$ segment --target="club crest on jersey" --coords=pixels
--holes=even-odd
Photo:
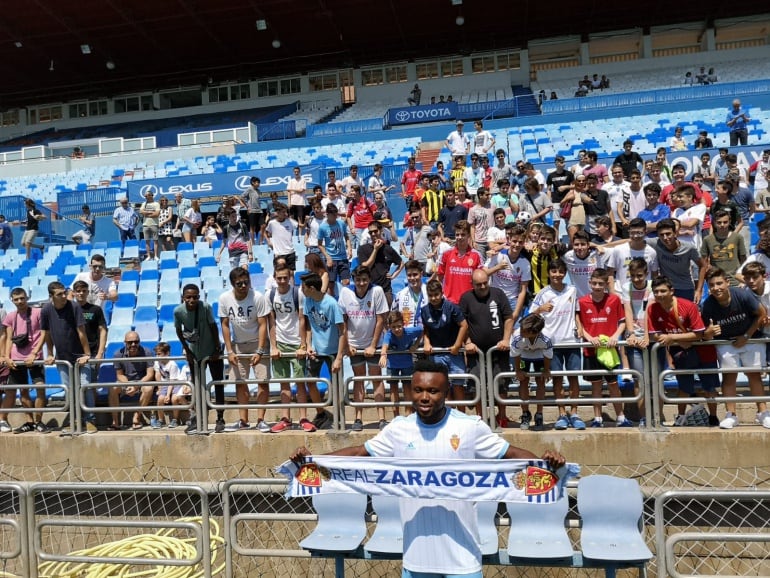
[[[611,312],[611,306],[610,308],[609,306],[605,308],[605,312],[608,314],[612,313]]]
[[[557,485],[559,478],[551,471],[535,466],[528,466],[526,469],[516,473],[512,478],[512,482],[517,489],[524,490],[526,496],[541,495],[548,493],[551,489]]]
[[[467,260],[467,262],[468,266],[472,266],[473,264],[473,259],[469,257]]]
[[[295,475],[295,477],[300,485],[311,487],[320,487],[322,484],[322,480],[330,480],[330,471],[326,468],[320,468],[316,463],[306,463],[301,466]]]
[[[454,433],[450,439],[450,444],[453,449],[453,450],[457,451],[459,447],[460,443],[460,439],[458,435]]]

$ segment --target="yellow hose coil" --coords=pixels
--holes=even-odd
[[[38,567],[39,578],[205,578],[203,564],[199,563],[193,566],[183,566],[114,564],[98,563],[45,562]],[[70,553],[74,556],[103,556],[165,560],[172,559],[176,560],[193,559],[196,554],[194,537],[182,539],[171,535],[177,529],[167,528],[154,533],[133,536]],[[219,532],[219,526],[215,520],[210,519],[211,567],[212,576],[224,570],[224,561],[215,567],[218,552],[224,541]],[[177,522],[202,522],[200,517],[176,519]],[[5,578],[1,573],[0,578]]]

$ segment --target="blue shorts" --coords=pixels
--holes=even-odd
[[[347,259],[343,261],[333,261],[331,269],[329,271],[329,282],[333,283],[337,281],[350,280],[351,276],[350,267],[350,263]]]
[[[581,356],[579,348],[554,348],[553,353],[553,357],[551,363],[551,371],[577,371],[581,370]]]
[[[462,354],[454,355],[447,353],[440,353],[431,356],[433,362],[445,365],[448,369],[452,385],[465,385],[465,378],[452,378],[450,374],[461,374],[466,373],[466,367],[464,357]]]

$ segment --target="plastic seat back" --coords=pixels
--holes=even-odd
[[[584,557],[599,560],[622,561],[647,561],[653,556],[640,533],[641,518],[643,513],[643,497],[637,481],[633,480],[603,475],[594,475],[580,479],[578,486],[578,509],[582,518],[581,547]]]
[[[567,495],[560,500],[546,504],[515,502],[507,503],[507,508],[511,521],[507,550],[509,555],[516,558],[557,559],[564,559],[572,557],[573,549],[565,527],[565,518],[568,512],[569,505]]]
[[[323,552],[353,552],[361,545],[366,536],[365,514],[367,502],[367,495],[355,493],[331,493],[313,495],[312,502],[318,517],[318,522],[313,532],[300,542],[300,546],[304,549]]]
[[[482,555],[487,556],[496,554],[499,550],[499,539],[497,527],[495,523],[495,519],[498,509],[498,502],[484,501],[476,502],[477,521]]]
[[[399,498],[387,496],[372,495],[372,507],[377,515],[377,522],[373,536],[366,542],[365,547],[368,552],[386,554],[403,554],[403,529],[400,516]]]

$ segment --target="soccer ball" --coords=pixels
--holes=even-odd
[[[531,221],[532,217],[530,213],[526,211],[521,211],[517,214],[515,222],[522,225],[527,225]]]

